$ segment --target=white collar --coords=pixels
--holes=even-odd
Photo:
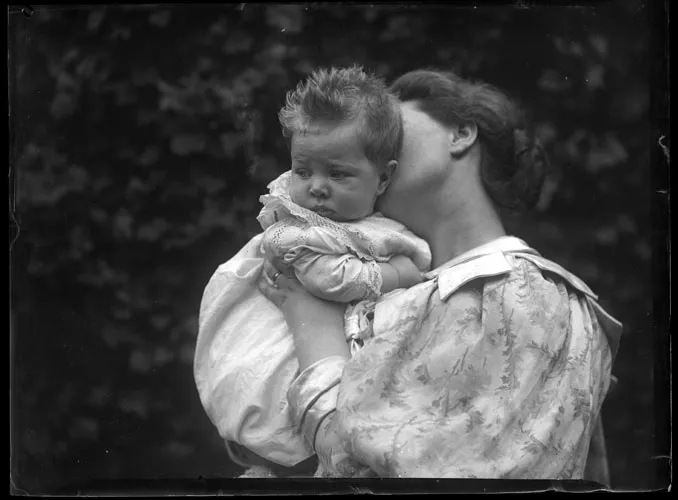
[[[502,236],[465,252],[430,271],[426,275],[427,278],[431,279],[439,275],[446,270],[477,258],[496,253],[513,252],[518,251],[540,255],[537,251],[531,248],[522,240],[516,237],[510,236]]]

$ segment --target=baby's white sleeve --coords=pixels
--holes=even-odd
[[[293,220],[283,220],[266,229],[262,242],[264,252],[267,257],[279,258],[287,265],[293,268],[297,277],[307,290],[320,298],[337,302],[351,302],[355,300],[373,299],[380,295],[382,284],[381,268],[374,260],[358,258],[340,238],[323,228],[312,226]]]
[[[356,300],[372,299],[380,295],[382,284],[381,268],[375,261],[364,261],[351,254],[335,255],[321,254],[308,249],[304,249],[297,252],[291,263],[299,280],[309,292],[323,299],[339,302],[350,302]]]

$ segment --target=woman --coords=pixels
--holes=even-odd
[[[288,391],[288,400],[298,425],[319,456],[319,476],[583,479],[592,442],[598,444],[600,408],[611,383],[611,369],[622,326],[600,308],[592,291],[580,280],[504,231],[497,208],[528,208],[537,202],[546,168],[545,156],[519,109],[500,90],[447,73],[417,70],[400,77],[391,87],[401,100],[406,140],[391,186],[377,207],[386,216],[399,221],[430,243],[434,266],[424,283],[384,295],[373,312],[372,337],[351,359],[344,337],[342,306],[312,297],[277,263],[266,263],[259,289],[282,310],[293,335],[301,372]],[[384,303],[400,314],[380,315]]]

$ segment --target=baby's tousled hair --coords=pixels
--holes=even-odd
[[[289,139],[295,134],[304,134],[313,126],[321,123],[342,124],[353,122],[358,125],[358,134],[364,148],[366,158],[376,166],[381,167],[398,158],[403,144],[403,125],[398,100],[388,89],[383,80],[367,72],[361,66],[356,65],[344,68],[317,69],[293,91],[288,92],[285,106],[279,111],[279,119],[283,129],[283,135]]]

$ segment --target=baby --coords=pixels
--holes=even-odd
[[[257,290],[264,258],[277,260],[290,268],[308,291],[323,299],[346,303],[346,334],[353,353],[369,335],[368,318],[374,299],[393,290],[410,287],[422,281],[422,273],[430,268],[431,256],[427,243],[401,225],[375,212],[375,201],[387,188],[396,166],[403,138],[402,120],[396,98],[389,94],[383,82],[357,67],[316,71],[289,94],[280,115],[284,135],[290,140],[291,169],[269,184],[258,219],[265,232],[254,237],[238,254],[219,268],[204,291],[194,365],[197,388],[207,413],[225,441],[233,459],[245,465],[233,450],[244,450],[275,464],[291,467],[314,454],[291,420],[285,393],[298,373],[292,338],[281,312]]]

